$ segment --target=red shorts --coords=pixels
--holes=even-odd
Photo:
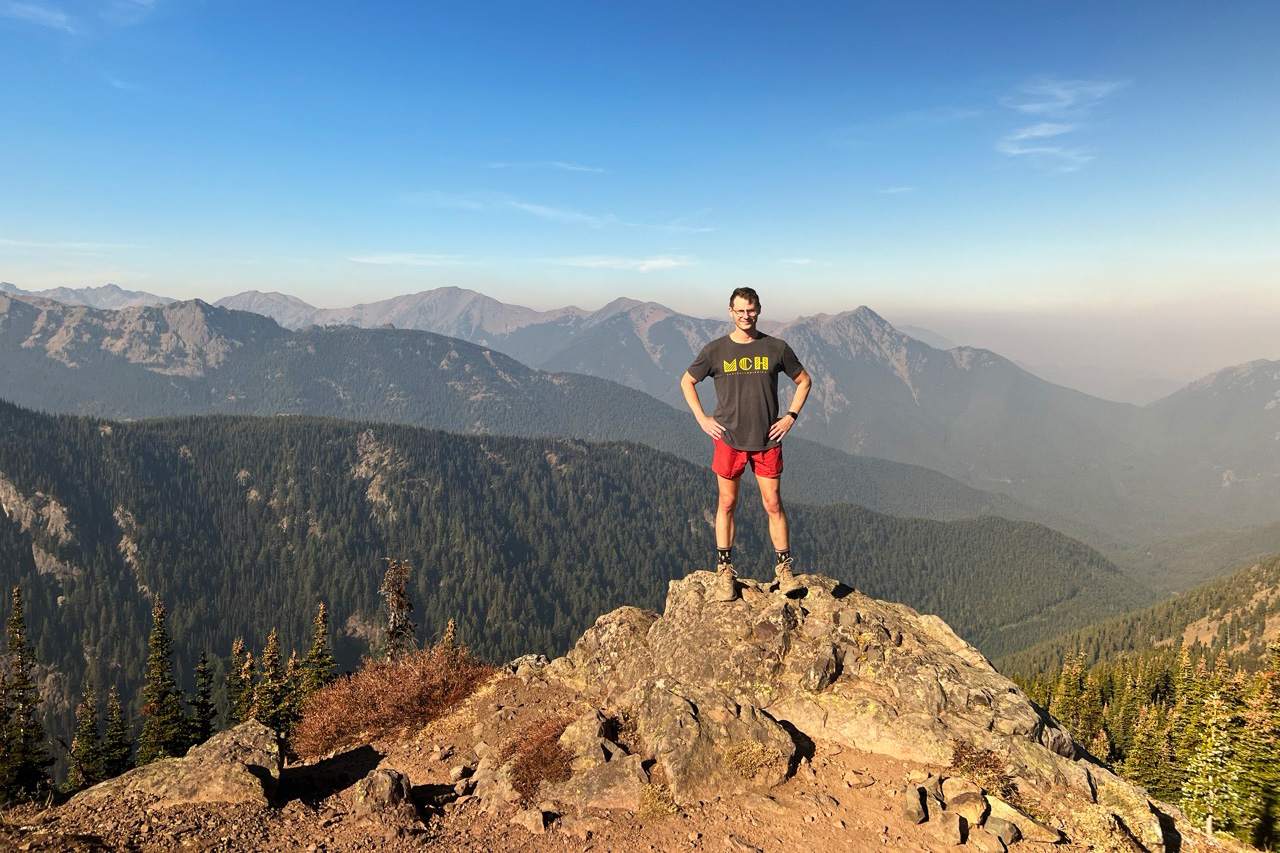
[[[718,439],[714,439],[714,454],[712,468],[716,474],[727,479],[738,479],[749,463],[756,476],[774,479],[779,477],[783,469],[781,445],[762,451],[744,451],[735,449]]]

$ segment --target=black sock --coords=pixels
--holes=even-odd
[[[729,564],[732,562],[731,555],[731,548],[721,549],[717,548],[718,559],[717,564]]]
[[[780,564],[784,562],[785,560],[790,559],[790,550],[789,549],[785,550],[780,550],[776,551],[777,557],[777,563]]]

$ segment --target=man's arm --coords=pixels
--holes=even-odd
[[[795,394],[791,402],[789,411],[799,413],[803,407],[812,385],[812,381],[807,371],[802,369],[794,380],[797,386]],[[796,419],[785,413],[771,427],[769,433],[770,440],[777,440],[782,438],[791,428],[794,424]]]
[[[681,380],[681,388],[687,403],[694,415],[700,427],[706,433],[714,439],[720,439],[725,429],[705,413],[695,387],[697,381],[686,371]]]

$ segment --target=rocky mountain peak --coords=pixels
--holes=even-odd
[[[714,574],[697,571],[670,584],[663,614],[626,606],[600,617],[565,656],[551,662],[533,654],[512,662],[450,714],[397,743],[378,742],[279,771],[270,734],[252,722],[218,736],[188,757],[135,771],[81,793],[44,824],[72,834],[86,827],[134,827],[159,822],[191,843],[259,838],[267,826],[284,826],[299,846],[354,851],[381,837],[411,846],[432,821],[453,850],[517,851],[529,848],[530,836],[558,832],[609,850],[710,849],[751,850],[805,848],[812,851],[932,850],[959,845],[982,851],[1033,850],[1066,841],[1075,849],[1154,851],[1189,849],[1186,818],[1093,762],[1061,727],[938,618],[869,597],[830,577],[802,575],[803,589],[786,597],[771,584],[740,580],[741,599],[722,603],[710,595]],[[138,845],[139,838],[115,831],[113,841]],[[1223,849],[1198,834],[1195,849]],[[292,808],[300,796],[314,806]]]

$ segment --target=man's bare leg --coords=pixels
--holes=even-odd
[[[780,494],[780,479],[764,477],[757,475],[757,480],[763,505],[768,517],[768,521],[770,536],[776,551],[789,551],[789,533],[788,520],[782,502]]]
[[[801,588],[793,575],[789,546],[789,529],[787,516],[780,495],[780,479],[757,476],[763,505],[768,517],[770,535],[778,555],[778,561],[775,568],[779,591],[786,595]]]
[[[716,580],[712,592],[713,600],[724,601],[732,601],[738,597],[735,569],[727,559],[727,555],[734,541],[735,525],[734,513],[738,499],[739,479],[729,479],[717,475],[718,485],[718,502],[715,527],[717,548],[720,553],[718,561]]]
[[[717,475],[718,485],[718,503],[715,526],[717,549],[723,550],[732,548],[735,534],[735,521],[734,514],[737,503],[740,479],[730,479]]]

